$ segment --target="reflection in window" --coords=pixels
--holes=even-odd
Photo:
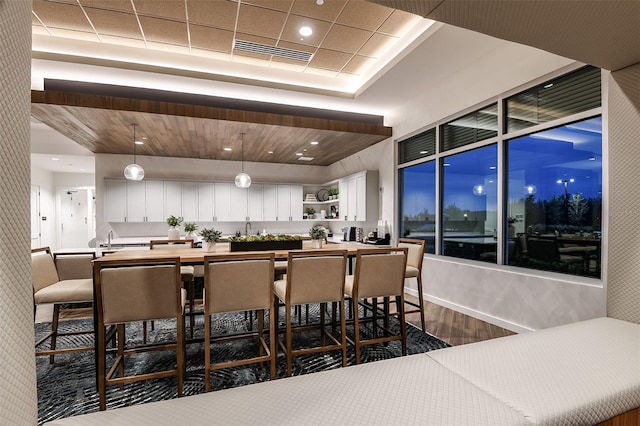
[[[586,276],[600,277],[601,254],[600,249],[602,202],[602,121],[600,117],[590,119],[543,131],[509,141],[507,146],[508,176],[508,211],[509,223],[508,240],[515,242],[515,252],[507,254],[505,263],[529,268],[555,271]]]
[[[464,146],[480,141],[492,138],[498,136],[498,127],[497,104],[494,103],[486,107],[453,120],[441,126],[441,150],[445,151]]]
[[[435,254],[435,188],[436,190],[435,179],[436,172],[435,161],[431,161],[399,170],[399,187],[401,192],[400,197],[402,201],[400,208],[401,226],[401,235],[412,238],[422,239],[426,241],[425,252]]]
[[[436,150],[436,129],[433,128],[399,142],[398,147],[398,164],[402,164],[405,163],[429,156],[434,155]]]
[[[493,144],[485,147],[443,158],[443,200],[442,204],[443,232],[443,255],[458,257],[495,263],[497,258],[497,172],[497,145]]]

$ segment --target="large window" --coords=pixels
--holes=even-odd
[[[444,157],[442,165],[443,173],[443,198],[442,207],[443,229],[443,242],[442,255],[453,256],[496,263],[497,256],[497,146],[493,144],[485,147],[450,156]]]
[[[517,266],[600,277],[600,256],[602,197],[602,119],[597,117],[521,137],[508,142],[508,238],[515,241],[516,252],[507,254],[505,263]]]
[[[590,65],[537,84],[507,97],[497,97],[471,112],[448,118],[424,131],[398,143],[398,162],[400,235],[426,239],[428,253],[491,263],[597,278],[601,277],[602,165],[601,70]]]
[[[426,241],[425,252],[430,253],[435,253],[436,182],[436,174],[435,161],[431,161],[402,169],[399,173],[402,203],[400,207],[401,227],[401,235],[406,237],[422,239]]]

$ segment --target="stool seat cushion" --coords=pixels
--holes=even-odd
[[[60,281],[43,288],[34,293],[34,300],[36,304],[49,303],[68,303],[93,302],[93,279],[74,279]]]

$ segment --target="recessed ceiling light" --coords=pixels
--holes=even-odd
[[[322,5],[324,4],[324,0],[316,0],[316,4],[318,5]]]
[[[268,154],[272,154],[275,152],[273,151],[268,151]]]
[[[137,145],[142,145],[145,143],[142,141],[135,141],[134,143]]]
[[[147,137],[142,137],[143,140],[147,140]]]
[[[307,150],[308,149],[303,149],[303,152],[306,152]]]
[[[226,147],[225,146],[224,151],[232,151],[232,149],[228,147]]]
[[[297,156],[301,156],[304,154],[302,153],[296,153]]]
[[[317,145],[320,143],[317,141],[313,141],[309,143],[312,145]]]
[[[313,32],[310,26],[301,26],[299,30],[299,34],[304,37],[306,37],[311,36]]]
[[[50,159],[53,161],[59,161],[60,159],[55,157]]]

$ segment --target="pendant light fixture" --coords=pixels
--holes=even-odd
[[[248,174],[244,173],[244,137],[245,133],[241,133],[241,172],[235,178],[235,185],[239,188],[249,188],[251,184],[251,178]]]
[[[133,163],[126,166],[124,170],[124,175],[127,180],[131,180],[138,181],[142,180],[144,177],[144,170],[141,166],[136,163],[136,156],[135,152],[136,146],[136,124],[132,124],[133,128]]]

